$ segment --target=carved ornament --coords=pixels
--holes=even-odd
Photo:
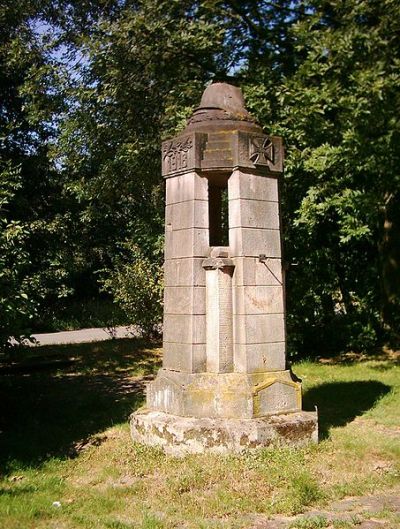
[[[249,157],[252,163],[256,165],[265,165],[274,164],[274,145],[269,137],[261,136],[250,136]]]
[[[173,140],[163,143],[163,161],[165,164],[165,174],[186,169],[188,166],[189,155],[189,151],[193,148],[193,141],[192,137],[188,137],[177,140]]]

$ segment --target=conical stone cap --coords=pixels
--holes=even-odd
[[[193,132],[195,131],[210,132],[222,130],[241,130],[261,132],[261,128],[257,125],[246,109],[243,95],[240,88],[226,83],[213,83],[207,87],[203,93],[199,107],[194,111],[193,115],[189,118],[185,132]]]
[[[221,109],[240,119],[251,119],[245,107],[245,103],[243,95],[240,88],[226,83],[214,83],[207,87],[203,93],[200,104],[199,109]]]

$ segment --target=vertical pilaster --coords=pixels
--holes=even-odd
[[[206,364],[207,372],[218,373],[227,373],[233,371],[233,322],[232,299],[232,285],[233,263],[231,259],[217,258],[210,258],[203,261],[203,266],[206,271]]]

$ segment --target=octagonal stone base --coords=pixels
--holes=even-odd
[[[218,418],[247,419],[301,412],[301,385],[289,370],[272,372],[250,373],[188,373],[178,372],[166,369],[160,369],[155,380],[147,385],[147,408],[175,416],[205,418]]]
[[[178,456],[190,453],[202,453],[208,451],[218,453],[239,453],[245,450],[284,445],[301,446],[311,442],[318,443],[318,425],[317,412],[306,412],[302,411],[288,414],[283,414],[260,418],[246,419],[203,418],[183,417],[143,408],[131,415],[130,421],[132,437],[134,441],[152,446],[161,447],[166,453]]]

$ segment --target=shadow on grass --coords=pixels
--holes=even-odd
[[[378,381],[365,380],[367,381],[335,382],[327,383],[311,388],[305,392],[303,399],[303,407],[307,410],[313,410],[316,405],[318,407],[319,423],[319,431],[321,439],[328,438],[330,427],[344,426],[373,407],[378,400],[390,391],[390,387]]]
[[[126,421],[130,413],[143,403],[145,383],[150,380],[158,369],[160,360],[156,345],[150,345],[134,339],[34,348],[29,359],[25,357],[20,363],[0,367],[0,467],[4,473],[15,467],[38,466],[47,459],[54,457],[74,457],[79,449],[90,437],[112,425]]]

